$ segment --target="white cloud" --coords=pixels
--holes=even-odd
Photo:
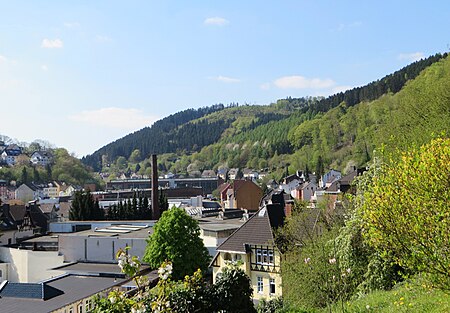
[[[0,64],[4,64],[8,62],[8,60],[5,56],[1,55],[0,56]]]
[[[322,89],[331,88],[335,86],[336,84],[333,80],[329,79],[325,79],[313,78],[309,79],[302,76],[287,76],[276,79],[274,82],[275,86],[282,89]]]
[[[213,79],[221,82],[228,83],[237,83],[241,81],[240,79],[230,77],[222,76],[218,76],[216,77],[211,78]]]
[[[65,27],[70,29],[79,28],[80,26],[81,25],[77,22],[65,22],[64,25]]]
[[[48,71],[48,66],[44,64],[42,66],[41,64],[41,69],[44,71]]]
[[[265,90],[269,90],[271,88],[271,84],[269,83],[264,83],[260,85],[260,89]]]
[[[97,42],[105,43],[107,42],[111,42],[112,40],[109,36],[99,35],[97,35],[96,38]]]
[[[56,48],[63,48],[63,41],[59,39],[53,39],[53,40],[45,38],[42,42],[41,45],[42,48],[51,48],[49,49]]]
[[[398,59],[401,60],[406,60],[410,62],[418,61],[419,60],[425,57],[423,52],[415,52],[413,53],[402,53],[398,55]]]
[[[336,94],[340,92],[345,92],[345,91],[350,89],[354,87],[350,86],[346,86],[342,85],[344,86],[336,86],[331,89],[331,94]]]
[[[225,25],[229,24],[229,21],[227,19],[220,17],[210,17],[205,19],[204,22],[205,25],[225,26]]]
[[[88,111],[82,111],[81,113],[73,115],[69,117],[72,121],[87,123],[96,126],[121,129],[126,130],[134,130],[149,126],[159,118],[152,116],[147,116],[143,114],[142,110],[131,108],[130,109],[111,107]]]

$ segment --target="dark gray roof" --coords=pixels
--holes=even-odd
[[[3,313],[9,313],[26,312],[41,313],[50,312],[69,304],[93,295],[101,291],[123,283],[124,279],[108,277],[98,277],[82,276],[68,275],[45,283],[45,284],[49,290],[57,290],[61,293],[47,300],[38,299],[22,298],[1,294],[0,303],[0,311]]]
[[[26,298],[29,299],[41,299],[46,300],[62,294],[63,292],[55,288],[42,283],[10,283],[8,282],[4,288],[0,292],[0,296],[3,297]]]
[[[245,245],[249,244],[252,245],[273,245],[274,243],[272,228],[278,226],[283,222],[279,220],[284,218],[284,212],[282,207],[278,205],[267,205],[254,214],[251,218],[231,235],[222,244],[218,246],[217,251],[229,251],[246,253]],[[283,212],[278,212],[280,210]]]
[[[120,267],[114,263],[87,263],[80,262],[76,263],[72,263],[54,268],[54,270],[64,271],[68,273],[75,274],[97,275],[101,276],[105,275],[109,275],[124,276],[121,271]],[[148,269],[148,266],[142,266],[142,270]]]

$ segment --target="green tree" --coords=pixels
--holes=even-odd
[[[213,288],[214,290],[216,306],[217,310],[222,312],[245,313],[256,312],[252,299],[253,290],[251,286],[250,278],[245,273],[238,265],[230,265],[223,270],[217,277],[216,281]]]
[[[200,229],[197,221],[191,218],[183,209],[174,207],[169,210],[164,212],[154,227],[154,231],[147,241],[148,242],[143,260],[148,263],[152,268],[156,268],[165,261],[168,260],[173,263],[173,275],[174,279],[180,279],[187,275],[194,273],[199,268],[203,271],[207,269],[208,263],[210,258],[208,252],[199,236],[200,234]]]
[[[129,161],[133,163],[137,163],[137,162],[141,161],[141,153],[139,149],[134,149],[136,150],[133,150],[129,158]]]
[[[24,166],[22,169],[20,181],[23,183],[28,183],[29,179],[27,168]]]
[[[431,278],[442,287],[450,289],[450,227],[450,138],[436,139],[418,149],[403,154],[399,161],[381,165],[368,189],[364,194],[364,201],[360,209],[366,236],[370,244],[385,255],[391,255],[398,264],[411,270],[430,274]]]
[[[160,190],[159,193],[158,204],[159,202],[159,207],[161,214],[169,209],[169,205],[167,197],[164,191],[162,190]]]
[[[99,220],[104,218],[103,210],[98,206],[98,201],[94,201],[93,197],[89,190],[87,191],[76,191],[70,208],[69,215],[70,220],[80,220],[78,221],[87,220]]]

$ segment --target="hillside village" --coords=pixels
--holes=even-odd
[[[61,148],[44,148],[39,145],[0,141],[0,312],[49,312],[72,313],[113,311],[122,306],[133,312],[142,312],[161,304],[171,310],[170,303],[201,312],[221,311],[240,312],[300,312],[306,310],[363,311],[372,309],[373,304],[360,304],[376,292],[405,291],[387,306],[388,311],[403,305],[407,296],[410,306],[424,312],[438,298],[444,313],[448,307],[449,266],[449,153],[448,84],[450,77],[450,61],[447,55],[440,55],[420,61],[380,81],[323,99],[286,99],[261,109],[257,106],[217,106],[184,112],[169,119],[185,121],[166,125],[162,122],[151,128],[127,136],[80,160]],[[130,146],[114,159],[113,155],[126,143],[143,141],[132,139],[133,135],[145,137],[142,132],[167,130],[164,139],[173,144],[189,135],[182,131],[199,130],[195,137],[206,143],[192,150],[169,148],[159,154],[142,155],[138,147]],[[182,265],[209,259],[198,266],[203,272],[182,272],[180,280],[169,278],[177,273],[180,255]],[[204,138],[204,129],[219,124],[224,133],[217,138]],[[377,95],[381,86],[398,88],[397,92]],[[350,105],[345,101],[357,94],[363,101]],[[173,259],[153,259],[171,251]],[[242,279],[235,286],[232,279],[224,279],[229,275]],[[405,77],[412,71],[419,76],[409,81]],[[174,252],[176,244],[183,244],[181,251]],[[357,117],[368,117],[356,126]],[[152,254],[150,247],[163,249]],[[278,109],[283,112],[271,117]],[[233,304],[241,307],[229,309]]]
[[[0,181],[2,246],[0,250],[0,282],[9,282],[0,292],[3,308],[22,310],[31,305],[40,312],[33,299],[37,297],[46,300],[40,303],[42,311],[69,312],[89,311],[92,307],[92,296],[112,289],[127,290],[129,281],[114,267],[116,251],[130,245],[130,254],[143,258],[147,239],[156,221],[149,216],[143,220],[109,220],[108,212],[112,206],[129,200],[135,193],[151,197],[152,184],[149,177],[132,175],[107,182],[105,190],[97,192],[92,185],[90,193],[104,211],[107,220],[93,221],[72,221],[68,218],[74,193],[83,187],[53,181],[42,184],[26,183],[16,186],[4,180]],[[257,183],[266,173],[249,169],[222,169],[218,172],[206,170],[198,177],[178,177],[170,173],[160,176],[158,180],[159,190],[166,195],[169,205],[180,207],[199,222],[202,239],[212,259],[211,266],[214,278],[228,260],[243,260],[254,290],[253,299],[271,299],[282,295],[280,268],[281,255],[275,245],[272,229],[283,224],[285,216],[289,216],[295,201],[304,201],[312,209],[326,198],[333,209],[339,206],[338,196],[350,190],[352,180],[363,171],[355,170],[343,176],[339,171],[331,170],[319,178],[312,174],[306,176],[300,171],[285,177],[279,182],[272,179],[262,189]],[[8,145],[3,152],[4,166],[16,166],[16,158],[24,157],[18,145]],[[99,276],[96,290],[91,281],[85,280],[84,293],[69,293],[64,286],[70,287],[73,282],[94,275]],[[28,157],[34,166],[49,166],[52,162],[52,154],[38,151]],[[31,295],[9,302],[7,296],[18,292]],[[62,295],[46,293],[47,288],[58,288]],[[266,235],[256,242],[252,235],[256,231]],[[40,285],[44,286],[41,294],[32,292]],[[115,279],[100,278],[106,275]],[[250,250],[241,248],[248,245]]]

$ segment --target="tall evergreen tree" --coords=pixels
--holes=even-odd
[[[29,182],[29,178],[27,169],[25,166],[22,168],[21,177],[21,182],[23,183],[27,183]]]

